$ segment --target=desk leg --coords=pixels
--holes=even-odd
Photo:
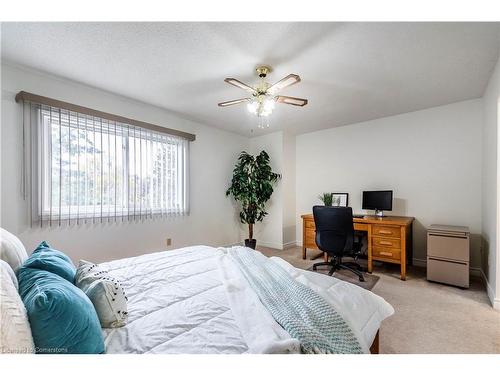
[[[400,279],[402,280],[406,280],[406,264],[407,260],[406,235],[406,227],[402,226],[401,229],[401,262]]]
[[[302,249],[302,259],[305,260],[306,258],[306,233],[305,218],[303,221],[303,239],[302,244],[303,242]]]
[[[368,252],[367,271],[368,273],[372,273],[372,229],[371,225],[372,224],[368,225],[367,237],[368,245]]]

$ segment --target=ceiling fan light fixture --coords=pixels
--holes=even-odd
[[[253,114],[257,114],[258,109],[259,105],[259,103],[257,101],[253,100],[247,104],[247,108],[249,112]]]
[[[274,98],[263,95],[259,95],[247,104],[247,108],[249,112],[258,116],[259,117],[265,117],[270,116],[275,107],[275,102]]]
[[[272,112],[275,107],[275,100],[271,98],[267,97],[264,101],[264,102],[263,106],[265,111],[269,111]]]
[[[256,71],[261,81],[254,87],[248,85],[234,78],[226,78],[224,81],[228,83],[251,93],[251,97],[239,99],[218,103],[219,107],[225,107],[245,102],[247,102],[247,110],[252,114],[256,115],[259,119],[259,127],[269,127],[269,123],[266,118],[271,115],[274,109],[276,102],[301,107],[307,105],[308,101],[307,99],[278,95],[277,92],[285,88],[293,85],[301,81],[300,77],[296,74],[290,74],[271,86],[266,80],[267,76],[272,69],[268,66],[258,66]]]

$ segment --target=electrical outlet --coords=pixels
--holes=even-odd
[[[167,238],[166,241],[166,243],[167,247],[172,245],[172,240],[171,238]]]

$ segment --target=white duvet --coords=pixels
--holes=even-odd
[[[240,273],[237,267],[223,248],[218,249],[206,246],[194,246],[185,248],[118,260],[102,264],[113,276],[120,279],[128,297],[128,323],[125,327],[103,330],[107,353],[299,353],[299,343],[277,324]],[[293,277],[319,293],[343,315],[367,353],[383,319],[393,314],[393,308],[382,298],[364,289],[328,276],[298,269],[280,258],[269,258],[284,268]]]

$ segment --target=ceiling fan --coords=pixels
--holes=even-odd
[[[308,100],[306,99],[288,96],[276,95],[280,90],[297,83],[301,81],[300,77],[295,74],[290,74],[274,84],[269,84],[265,79],[272,69],[268,66],[258,66],[256,71],[261,80],[258,85],[252,87],[234,78],[227,78],[223,81],[242,89],[250,93],[251,97],[244,98],[217,103],[219,107],[225,107],[246,102],[248,110],[260,118],[267,117],[272,113],[276,102],[286,104],[302,107],[308,104]],[[262,127],[263,122],[260,123]]]

